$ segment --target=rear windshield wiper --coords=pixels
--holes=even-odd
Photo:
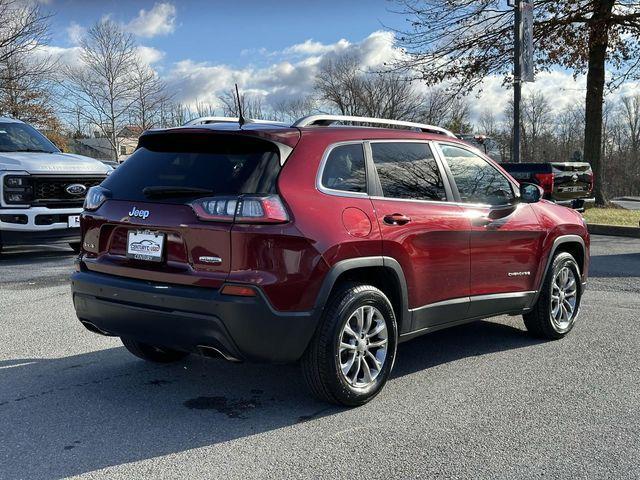
[[[212,190],[202,188],[190,187],[162,186],[151,186],[143,188],[143,194],[147,197],[171,197],[203,195],[210,195],[214,193]]]

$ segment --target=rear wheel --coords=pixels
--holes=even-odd
[[[362,405],[376,396],[386,383],[394,362],[397,343],[397,326],[392,306],[385,294],[375,287],[368,285],[356,285],[350,284],[342,288],[331,296],[318,329],[302,360],[302,367],[306,383],[313,394],[320,399],[332,403],[350,406]]]
[[[573,327],[579,312],[581,297],[580,269],[573,256],[565,252],[561,252],[555,256],[546,277],[538,300],[532,311],[523,315],[525,325],[530,333],[538,337],[550,339],[560,339],[570,332]]]
[[[127,350],[134,355],[144,360],[159,363],[171,363],[182,359],[189,355],[188,352],[179,351],[157,346],[147,344],[128,338],[122,337],[121,340]]]

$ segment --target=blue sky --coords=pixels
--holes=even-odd
[[[398,5],[388,0],[320,0],[316,1],[268,0],[223,1],[219,0],[119,0],[39,0],[45,9],[53,13],[51,43],[44,49],[64,63],[78,62],[78,41],[88,27],[107,15],[133,35],[139,46],[140,59],[151,66],[166,83],[175,100],[191,106],[204,102],[219,107],[218,96],[238,83],[243,91],[261,97],[266,106],[275,105],[282,100],[299,98],[311,94],[319,66],[328,57],[348,54],[358,60],[360,68],[378,70],[401,55],[392,28],[407,28],[404,16],[391,12]],[[585,79],[581,76],[574,80],[569,72],[562,70],[539,73],[535,84],[526,85],[525,94],[533,89],[542,92],[557,111],[584,101]],[[487,77],[479,95],[469,97],[472,117],[476,118],[484,112],[490,111],[500,118],[512,94],[500,77]],[[621,95],[640,88],[637,83],[630,82],[616,94]],[[414,82],[415,88],[426,90],[426,86]]]
[[[353,41],[362,39],[385,25],[395,27],[403,24],[403,19],[390,11],[394,4],[384,0],[340,0],[305,1],[301,0],[259,1],[184,0],[169,2],[175,9],[172,32],[141,38],[141,43],[164,52],[163,63],[170,64],[187,58],[197,62],[207,61],[237,66],[245,65],[249,62],[261,62],[266,60],[255,54],[261,50],[278,51],[309,39],[326,44],[333,43],[343,38]],[[67,28],[73,24],[86,27],[106,15],[123,24],[127,24],[144,10],[147,15],[164,2],[147,1],[85,0],[51,0],[46,7],[56,14],[52,19],[53,44],[61,46],[72,46],[67,34]]]

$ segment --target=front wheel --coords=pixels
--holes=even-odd
[[[162,347],[150,345],[145,343],[139,342],[130,338],[122,337],[121,340],[126,349],[135,356],[144,360],[159,363],[169,363],[181,360],[187,356],[188,352],[179,351]]]
[[[555,256],[545,278],[542,289],[537,302],[532,311],[523,315],[524,322],[528,331],[538,337],[550,339],[560,339],[570,332],[574,325],[579,312],[582,290],[581,292],[580,273],[579,266],[572,255],[564,251]]]
[[[302,360],[302,367],[306,383],[313,394],[320,399],[332,403],[348,406],[356,406],[364,404],[376,396],[384,386],[390,374],[395,358],[397,343],[397,325],[392,305],[384,293],[374,286],[349,284],[338,290],[330,298],[317,331]]]

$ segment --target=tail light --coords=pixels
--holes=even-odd
[[[94,186],[89,189],[87,194],[85,198],[84,206],[84,210],[91,211],[95,211],[109,198],[110,192],[106,189],[100,186]]]
[[[593,191],[594,187],[594,175],[593,171],[591,171],[588,173],[589,177],[589,192]]]
[[[241,296],[248,297],[252,297],[256,296],[256,291],[251,287],[235,285],[224,285],[222,288],[220,293],[224,295]]]
[[[290,220],[283,203],[278,195],[268,195],[264,196],[252,195],[229,197],[210,197],[199,199],[191,203],[192,208],[200,220],[209,221],[220,221],[242,223],[284,223]]]
[[[543,189],[546,194],[552,194],[554,187],[554,173],[541,173],[539,174],[535,174],[535,177],[539,184]]]

